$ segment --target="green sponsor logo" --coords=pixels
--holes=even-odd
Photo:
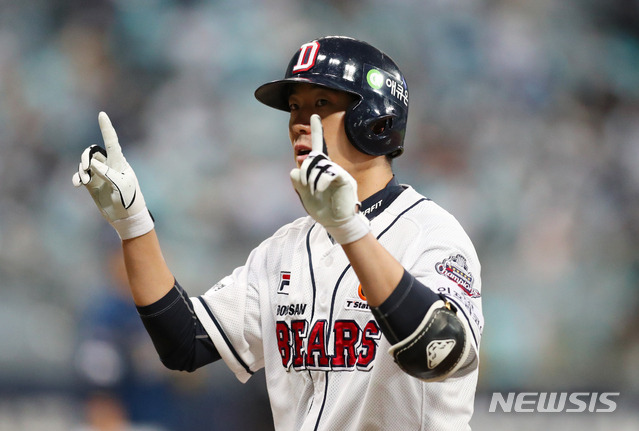
[[[372,69],[368,71],[366,78],[369,85],[371,87],[375,89],[380,89],[384,84],[384,77],[382,73],[378,70],[374,69]]]

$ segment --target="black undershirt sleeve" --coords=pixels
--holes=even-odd
[[[377,307],[371,307],[371,310],[383,333],[391,344],[395,344],[411,335],[418,327],[423,320],[427,312],[434,303],[442,298],[437,294],[414,278],[406,269],[398,285],[388,298],[381,304]]]
[[[150,305],[137,307],[138,312],[146,329],[149,334],[163,364],[169,369],[191,372],[202,366],[220,359],[220,355],[194,312],[190,298],[176,280],[174,287],[161,299]]]

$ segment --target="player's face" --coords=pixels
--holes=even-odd
[[[345,111],[354,100],[354,96],[342,91],[337,91],[309,84],[298,84],[293,87],[289,100],[290,115],[289,128],[289,135],[294,151],[294,156],[298,168],[311,150],[310,120],[311,114],[317,114],[321,117],[325,139],[329,157],[335,162],[347,170],[360,159],[369,157],[358,151],[352,145],[347,138],[344,126]]]

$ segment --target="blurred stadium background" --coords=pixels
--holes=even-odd
[[[129,430],[272,430],[262,372],[243,386],[219,363],[187,375],[162,370],[139,326],[128,298],[119,296],[118,265],[109,263],[118,245],[85,191],[73,189],[70,178],[86,145],[101,142],[96,115],[102,109],[109,114],[153,212],[169,265],[190,294],[198,295],[244,261],[250,250],[280,225],[303,214],[287,176],[293,164],[286,131],[287,115],[260,105],[252,96],[257,85],[281,76],[290,57],[301,43],[326,34],[343,34],[366,40],[390,54],[405,72],[412,100],[405,156],[396,161],[396,175],[456,214],[474,241],[483,263],[483,303],[486,322],[474,429],[639,429],[639,110],[639,0],[217,0],[0,0],[0,431],[97,430],[127,415]],[[617,412],[604,414],[540,415],[486,413],[493,391],[620,391]]]

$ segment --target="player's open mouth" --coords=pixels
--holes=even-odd
[[[294,149],[295,155],[295,159],[299,167],[301,165],[311,151],[311,148],[307,147],[308,146],[301,144],[297,144],[299,145],[295,145]]]
[[[301,149],[297,151],[296,150],[296,155],[295,159],[298,166],[299,168],[304,161],[307,157],[311,150],[307,149]]]

